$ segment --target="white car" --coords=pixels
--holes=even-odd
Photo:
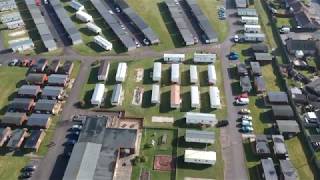
[[[249,98],[240,98],[236,100],[236,104],[239,105],[245,105],[249,104]]]
[[[74,130],[81,130],[82,129],[82,125],[76,125],[78,124],[72,126],[73,131]]]
[[[241,117],[243,118],[241,119],[244,119],[252,121],[252,116],[245,115]]]
[[[111,10],[108,11],[108,12],[113,15],[115,13]]]
[[[239,113],[242,114],[250,114],[252,112],[248,109],[244,108],[240,110]]]
[[[235,43],[236,42],[239,42],[239,36],[238,35],[234,35],[233,39]]]
[[[242,126],[248,126],[252,127],[252,121],[243,120],[241,123]]]

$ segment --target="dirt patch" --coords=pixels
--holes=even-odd
[[[163,123],[173,123],[174,122],[174,118],[172,117],[157,116],[152,116],[152,122]]]
[[[175,158],[169,155],[156,155],[154,159],[154,170],[165,171],[170,171],[175,170]]]
[[[142,100],[144,91],[144,89],[140,87],[136,87],[134,90],[134,94],[132,102],[133,105],[140,105],[142,104]]]
[[[135,76],[136,82],[138,82],[142,81],[144,74],[144,69],[142,68],[138,68],[136,69],[135,70]]]

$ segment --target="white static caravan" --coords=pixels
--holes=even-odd
[[[199,108],[200,106],[200,97],[199,90],[198,86],[191,86],[191,107],[194,108]]]
[[[261,30],[261,26],[259,25],[253,25],[245,24],[244,27],[244,31],[247,33],[259,33]]]
[[[241,21],[243,24],[258,25],[259,23],[259,19],[260,18],[256,17],[243,16],[241,17]]]
[[[171,67],[171,82],[174,83],[175,83],[179,84],[180,82],[180,65],[178,64],[172,64]]]
[[[70,6],[77,11],[83,11],[84,10],[84,6],[80,3],[74,0],[73,0],[70,2]]]
[[[93,22],[93,20],[92,16],[87,13],[83,11],[77,11],[76,14],[77,19],[81,20],[83,22],[87,22],[85,23],[89,22]]]
[[[127,64],[122,62],[123,63],[119,63],[118,66],[116,74],[116,81],[119,82],[123,82],[125,80],[127,68]]]
[[[86,25],[87,28],[93,32],[97,34],[100,34],[102,31],[102,29],[95,24],[91,22],[88,22]]]
[[[193,61],[196,63],[215,63],[216,59],[216,54],[199,53],[194,53],[194,56]]]
[[[190,65],[190,82],[194,84],[197,83],[198,83],[198,77],[197,66],[195,65]]]
[[[6,27],[11,30],[14,29],[20,28],[25,26],[25,24],[23,20],[21,18],[20,20],[8,22],[6,23],[5,24]]]
[[[204,151],[196,150],[186,149],[185,151],[184,158],[184,162],[189,163],[203,164],[214,165],[216,162],[216,152],[212,151]]]
[[[27,50],[33,49],[34,48],[34,44],[32,40],[33,39],[27,39],[25,40],[19,41],[11,43],[9,43],[9,45],[13,52],[21,52]]]
[[[163,58],[165,62],[174,63],[179,63],[184,61],[185,59],[185,54],[165,54],[164,53]]]
[[[151,103],[155,104],[159,104],[160,102],[160,86],[157,84],[153,84],[152,86],[152,90]]]
[[[107,40],[101,36],[99,35],[94,37],[94,42],[104,49],[108,51],[111,50],[112,50],[113,46],[112,43],[111,43]]]
[[[210,103],[210,107],[213,108],[221,109],[221,105],[220,94],[218,87],[214,86],[210,86],[209,89]]]
[[[214,65],[208,65],[208,83],[211,84],[216,84],[217,79],[215,67]]]
[[[265,34],[261,33],[244,33],[243,37],[244,41],[251,42],[261,42],[265,40]]]
[[[217,123],[217,119],[215,114],[204,113],[188,112],[187,112],[185,116],[187,125],[188,124],[195,124],[195,125],[199,124],[213,126]]]
[[[91,100],[91,104],[94,105],[99,105],[103,102],[103,98],[105,90],[105,85],[103,84],[96,84]]]
[[[159,62],[155,62],[153,68],[153,73],[152,75],[153,81],[158,82],[161,80],[162,64]]]
[[[119,106],[121,104],[122,98],[121,99],[123,92],[122,85],[120,84],[116,84],[114,87],[112,94],[111,100],[111,104],[115,106]]]

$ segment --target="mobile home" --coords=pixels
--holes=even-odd
[[[259,33],[261,29],[260,25],[253,25],[245,24],[244,27],[244,31],[247,33]]]
[[[188,163],[203,164],[214,165],[216,162],[216,152],[212,151],[204,151],[196,150],[186,149],[185,151],[184,158],[184,162]]]
[[[254,25],[258,25],[259,23],[259,18],[257,17],[246,16],[242,16],[241,19],[241,23],[246,24]]]
[[[110,63],[105,60],[102,60],[100,64],[100,67],[99,67],[97,79],[100,81],[105,81],[107,79],[110,66]]]
[[[153,84],[152,86],[152,90],[151,103],[155,104],[159,104],[160,102],[160,86],[157,84]]]
[[[98,35],[94,37],[94,42],[104,49],[108,51],[112,50],[113,46],[112,43],[111,43],[107,40],[101,36],[99,35]]]
[[[240,16],[255,16],[253,17],[257,16],[257,14],[256,9],[252,8],[237,8],[237,15]]]
[[[162,64],[159,62],[155,62],[153,68],[153,73],[152,75],[153,81],[158,82],[162,79],[161,78]]]
[[[214,65],[208,65],[208,83],[211,84],[216,84],[217,79],[215,67]]]
[[[249,42],[261,42],[265,40],[265,34],[261,33],[244,33],[243,40]]]
[[[171,67],[171,81],[172,83],[176,83],[179,84],[180,82],[180,68],[179,64],[172,64]]]
[[[113,91],[111,99],[111,104],[115,106],[117,106],[121,104],[123,91],[122,86],[121,84],[116,84],[113,90]]]
[[[193,61],[196,63],[215,63],[216,59],[216,54],[199,53],[194,53],[194,56]]]
[[[163,58],[165,62],[174,63],[179,63],[184,61],[185,59],[185,54],[165,54],[164,53]]]
[[[87,28],[93,32],[97,34],[100,34],[102,31],[102,29],[95,24],[91,22],[88,22],[86,25]]]
[[[116,81],[121,82],[123,82],[125,80],[127,69],[127,64],[125,63],[119,63],[118,66],[116,74]]]
[[[188,112],[187,112],[185,116],[186,118],[186,123],[189,124],[195,124],[195,125],[199,124],[213,126],[217,123],[217,119],[215,114],[204,113]]]
[[[176,84],[172,85],[171,86],[171,101],[170,99],[171,108],[179,108],[181,103],[180,94],[180,86]]]
[[[198,86],[191,86],[191,107],[194,108],[199,108],[200,106],[200,97],[199,90]]]
[[[76,18],[83,22],[87,22],[85,23],[89,22],[93,22],[93,20],[92,16],[87,13],[83,11],[77,11],[76,14]]]
[[[91,104],[94,105],[101,105],[102,101],[103,103],[103,98],[105,91],[105,85],[103,84],[96,84],[91,100]]]
[[[198,77],[197,66],[195,65],[190,65],[190,82],[194,84],[197,83],[198,83]]]
[[[214,86],[210,86],[209,89],[210,102],[210,106],[211,108],[215,108],[220,109],[221,107],[220,93],[218,87]]]

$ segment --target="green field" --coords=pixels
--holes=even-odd
[[[6,180],[17,180],[20,174],[20,170],[28,163],[29,159],[28,157],[10,156],[0,156],[0,175],[1,179]]]

